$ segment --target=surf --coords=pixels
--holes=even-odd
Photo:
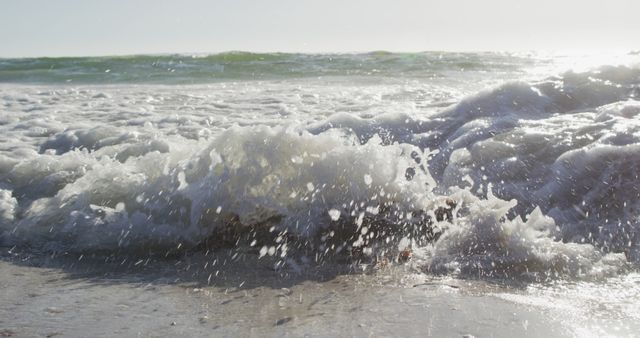
[[[8,137],[0,157],[0,224],[2,245],[38,248],[46,251],[163,253],[225,243],[246,246],[261,256],[273,256],[285,262],[358,255],[369,260],[398,260],[399,253],[411,247],[413,260],[424,272],[500,278],[596,278],[622,273],[636,266],[640,258],[637,212],[639,207],[637,170],[639,125],[634,121],[640,110],[640,70],[633,66],[604,66],[583,72],[571,71],[537,80],[504,81],[476,92],[477,83],[449,92],[443,81],[435,87],[448,95],[432,94],[419,82],[397,84],[393,79],[356,86],[314,79],[299,79],[289,83],[263,79],[264,91],[255,90],[254,82],[229,82],[179,87],[179,92],[156,84],[49,88],[45,84],[3,89],[2,101],[6,109],[31,109],[33,116],[22,119],[4,113],[1,127]],[[205,62],[282,62],[306,55],[222,55]],[[399,62],[409,56],[374,52],[357,58],[372,58],[376,62]],[[86,110],[95,111],[93,120],[80,123],[73,121]],[[456,202],[448,217],[438,217],[449,200]],[[424,99],[423,106],[407,105],[405,97]],[[70,109],[53,113],[62,101]],[[457,79],[449,73],[446,84]],[[494,56],[472,55],[480,60]],[[111,105],[119,101],[124,109]]]

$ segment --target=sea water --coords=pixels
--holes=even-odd
[[[232,52],[212,55],[159,55],[69,58],[0,59],[0,245],[42,252],[144,252],[150,254],[201,247],[229,229],[252,229],[246,243],[260,256],[278,257],[284,266],[298,267],[300,262],[353,252],[356,248],[373,258],[386,243],[412,250],[420,272],[462,277],[531,280],[597,279],[632,274],[640,260],[640,59],[637,53],[614,55],[560,55],[528,53],[467,53],[259,54]],[[451,221],[435,222],[434,212],[450,198],[456,202]],[[436,228],[438,240],[415,241],[425,227]],[[366,221],[374,219],[378,226],[375,230]]]

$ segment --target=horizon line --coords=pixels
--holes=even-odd
[[[39,59],[48,58],[53,59],[76,58],[112,58],[125,57],[148,56],[187,56],[202,57],[236,53],[257,54],[324,55],[356,55],[382,53],[397,54],[443,53],[460,53],[464,54],[479,53],[491,53],[495,54],[506,53],[516,54],[520,53],[524,54],[528,53],[553,55],[604,54],[624,54],[631,55],[640,54],[640,49],[630,49],[608,50],[604,51],[571,49],[564,50],[554,49],[511,49],[489,50],[458,49],[446,50],[432,49],[434,50],[399,50],[371,49],[373,50],[333,51],[276,51],[254,50],[231,50],[200,52],[152,52],[100,54],[79,54],[57,55],[40,55],[6,56],[0,55],[0,59]]]

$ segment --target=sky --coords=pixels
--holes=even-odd
[[[634,0],[443,0],[439,1],[421,0],[205,0],[100,0],[0,0],[0,57],[68,56],[119,55],[169,53],[211,53],[234,50],[261,52],[360,52],[377,50],[398,51],[523,51],[527,50],[562,51],[621,51],[640,50],[640,0]]]

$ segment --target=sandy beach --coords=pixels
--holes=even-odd
[[[234,264],[227,265],[207,282],[208,277],[194,268],[209,259],[199,254],[161,261],[99,263],[89,258],[65,257],[54,258],[5,253],[0,264],[0,335],[11,337],[95,337],[118,336],[134,337],[209,336],[234,337],[290,336],[419,337],[579,337],[598,336],[633,337],[639,328],[637,305],[629,298],[626,309],[619,300],[610,304],[593,290],[617,291],[605,283],[594,284],[564,283],[555,286],[529,285],[509,286],[483,281],[428,276],[412,272],[410,264],[361,273],[346,265],[341,272],[335,268],[309,267],[297,273],[283,269],[274,272],[269,261],[252,256],[236,257]],[[231,253],[219,253],[213,259],[231,258]],[[637,292],[640,276],[634,282]]]

